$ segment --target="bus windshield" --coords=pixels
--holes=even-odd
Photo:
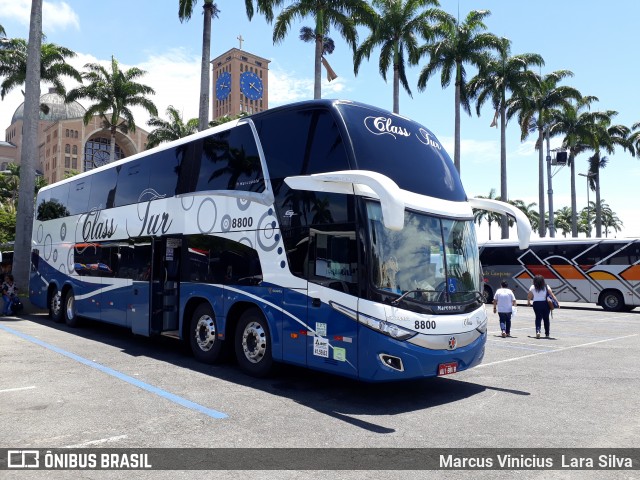
[[[397,295],[395,302],[405,302],[403,306],[410,309],[411,303],[426,304],[439,304],[448,303],[465,304],[479,301],[480,289],[480,268],[475,231],[471,220],[455,220],[437,217],[429,214],[405,211],[404,228],[400,231],[392,231],[383,226],[380,204],[373,202],[367,202],[367,212],[372,256],[371,261],[371,274],[374,287],[379,290]]]

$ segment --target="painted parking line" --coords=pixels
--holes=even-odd
[[[61,448],[87,448],[85,447],[100,445],[117,442],[127,438],[127,435],[118,435],[120,436],[115,436],[96,440],[88,441],[81,443],[72,445],[68,445]]]
[[[119,379],[187,408],[197,411],[213,418],[220,419],[227,418],[227,414],[213,410],[149,384],[136,379],[130,376],[60,348],[42,341],[34,337],[22,333],[4,325],[0,325],[0,329],[33,343],[65,356],[80,363]]]
[[[11,392],[27,390],[34,389],[37,387],[33,386],[28,386],[26,387],[20,387],[14,388],[2,389],[1,388],[0,393]]]
[[[496,361],[488,363],[483,363],[473,368],[479,368],[496,365],[498,364],[515,361],[533,357],[545,354],[558,352],[572,349],[585,347],[601,343],[618,340],[634,337],[638,336],[638,333],[629,335],[601,340],[587,343],[583,344],[574,345],[556,349],[551,349],[547,351],[540,352],[534,353],[527,355]]]

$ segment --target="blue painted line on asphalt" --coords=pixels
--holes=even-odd
[[[65,356],[80,363],[95,369],[131,384],[137,387],[155,394],[168,400],[190,409],[197,411],[213,418],[220,419],[227,418],[227,414],[213,410],[149,384],[136,379],[120,372],[55,346],[42,341],[34,337],[25,334],[4,325],[0,325],[0,329],[33,343]]]

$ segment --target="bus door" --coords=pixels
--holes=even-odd
[[[155,334],[168,331],[178,331],[178,321],[180,273],[183,240],[181,236],[167,237],[153,238],[151,279],[149,305],[150,333]]]
[[[357,376],[357,333],[358,325],[355,317],[358,307],[356,292],[357,284],[355,234],[326,231],[311,231],[308,294],[308,323],[310,330],[307,336],[307,365],[313,368],[353,376]]]

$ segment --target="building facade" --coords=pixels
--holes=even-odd
[[[73,173],[83,172],[100,166],[108,162],[110,153],[110,132],[103,128],[102,118],[94,116],[89,123],[85,125],[83,119],[86,109],[76,101],[66,105],[62,96],[51,91],[40,97],[41,104],[46,104],[49,110],[46,114],[41,111],[38,129],[38,169],[45,178],[48,184],[54,183]],[[21,158],[22,135],[24,104],[21,104],[16,110],[12,118],[11,124],[5,131],[5,142],[0,142],[0,169],[5,171],[9,163],[20,164]],[[135,132],[126,134],[116,132],[116,159],[127,157],[146,149],[148,132],[137,126]]]
[[[224,116],[233,117],[243,112],[251,114],[263,111],[268,109],[268,65],[271,61],[237,48],[233,48],[211,61],[213,85],[212,104],[213,119],[217,119]]]

